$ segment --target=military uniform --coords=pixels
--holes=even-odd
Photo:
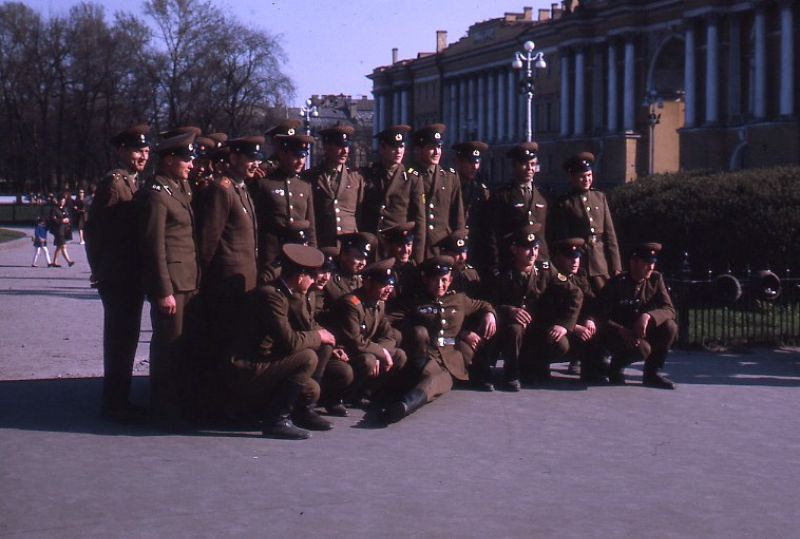
[[[437,165],[419,172],[423,182],[426,217],[425,250],[425,256],[429,257],[438,254],[438,249],[434,246],[445,237],[451,233],[465,228],[463,201],[461,193],[460,182],[454,168],[445,169]],[[413,173],[415,169],[408,169]]]
[[[163,176],[157,176],[145,191],[142,204],[141,244],[144,286],[151,303],[151,317],[153,332],[150,351],[151,402],[155,411],[172,419],[180,414],[182,392],[180,363],[187,350],[182,339],[186,316],[199,285],[198,256],[195,240],[194,219],[189,195],[182,184]],[[175,299],[175,314],[165,314],[158,308],[157,301],[170,296]]]
[[[141,288],[141,260],[138,250],[138,219],[136,202],[138,187],[138,174],[119,168],[109,172],[99,184],[90,207],[86,231],[86,251],[93,278],[97,284],[104,310],[103,349],[104,371],[102,403],[104,411],[114,413],[123,411],[130,406],[128,401],[134,360],[139,337],[144,294]],[[117,146],[139,148],[148,147],[146,138],[147,126],[137,126],[116,135],[112,140]]]
[[[546,226],[548,206],[546,199],[534,185],[507,184],[501,187],[493,193],[491,200],[491,213],[494,233],[490,238],[490,258],[492,267],[501,267],[506,265],[507,256],[504,254],[507,249],[506,237],[522,227],[535,224],[542,225],[540,236],[543,240],[539,248],[539,260],[549,260],[549,254],[546,241]]]
[[[306,171],[302,176],[312,187],[315,216],[315,225],[317,245],[322,247],[336,246],[336,236],[357,231],[356,214],[362,203],[364,196],[364,180],[359,171],[350,170],[345,164],[339,171],[328,172],[323,164]]]
[[[325,297],[324,304],[326,309],[330,308],[338,299],[347,294],[351,293],[362,286],[362,280],[360,275],[356,274],[348,274],[337,268],[332,273],[330,281],[326,285],[323,292]]]
[[[314,206],[311,186],[298,175],[289,175],[281,169],[275,169],[268,176],[259,179],[251,185],[259,223],[259,267],[263,268],[279,256],[281,246],[285,241],[286,230],[289,222],[296,220],[307,220],[310,224],[308,232],[310,246],[317,246]]]

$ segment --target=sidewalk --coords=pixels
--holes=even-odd
[[[30,268],[31,244],[27,238],[0,249],[0,537],[43,537],[285,536],[298,537],[716,537],[787,537],[796,535],[800,433],[800,353],[796,350],[755,350],[749,353],[719,355],[681,351],[670,354],[667,369],[680,387],[674,392],[642,388],[639,369],[628,370],[633,382],[625,387],[586,387],[561,374],[550,388],[510,393],[452,392],[400,423],[384,429],[364,428],[356,409],[349,418],[334,418],[335,429],[302,442],[261,439],[255,431],[229,430],[170,436],[149,428],[124,428],[100,421],[96,412],[100,394],[102,310],[96,291],[88,287],[89,274],[82,245],[68,245],[77,263],[73,268]],[[146,375],[149,326],[145,312],[136,373]],[[147,402],[147,379],[140,375],[134,385],[136,401]]]

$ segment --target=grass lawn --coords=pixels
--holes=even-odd
[[[11,241],[25,236],[28,234],[18,231],[0,228],[0,243]]]

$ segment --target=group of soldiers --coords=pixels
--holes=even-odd
[[[480,180],[480,162],[490,147],[478,140],[455,144],[455,168],[441,166],[446,126],[437,123],[415,130],[403,124],[378,132],[377,161],[358,171],[347,166],[353,127],[340,124],[320,131],[323,159],[307,171],[304,163],[315,139],[298,131],[301,123],[288,119],[261,135],[230,139],[223,133],[202,134],[198,128],[184,127],[161,133],[153,149],[159,158],[155,176],[143,182],[151,146],[146,124],[126,129],[112,138],[120,163],[98,186],[87,227],[87,254],[104,309],[104,356],[103,415],[117,422],[139,421],[151,414],[167,428],[183,428],[187,421],[211,417],[259,419],[265,436],[299,439],[334,426],[326,416],[347,416],[350,405],[368,406],[377,421],[394,423],[461,383],[492,392],[496,383],[513,392],[525,385],[548,383],[551,363],[568,362],[586,384],[625,384],[624,366],[644,359],[643,385],[671,390],[675,385],[660,373],[676,333],[675,312],[661,275],[654,268],[661,246],[655,242],[634,246],[624,272],[613,222],[604,194],[592,189],[594,156],[581,152],[563,163],[572,189],[550,207],[533,181],[538,167],[536,142],[521,143],[507,151],[512,177],[491,192]],[[151,412],[130,403],[131,375],[144,299],[150,301],[153,332],[150,351]],[[497,361],[502,358],[502,379],[493,379]],[[412,166],[404,165],[408,145],[413,147]]]

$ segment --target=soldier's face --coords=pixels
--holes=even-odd
[[[368,278],[365,283],[365,288],[366,296],[369,301],[387,301],[394,289],[394,286],[390,284],[385,285],[382,283]]]
[[[387,144],[381,144],[379,147],[379,157],[384,165],[388,167],[401,163],[403,159],[405,151],[405,146],[394,147],[394,146]]]
[[[571,178],[573,188],[579,189],[583,191],[587,191],[591,188],[593,181],[593,172],[589,170],[579,174],[573,174]]]
[[[119,148],[118,153],[120,162],[131,172],[139,173],[143,172],[149,159],[150,149],[148,146],[140,149],[126,148]]]
[[[206,158],[199,158],[194,160],[192,170],[190,174],[190,178],[196,178],[204,176],[208,174],[209,170],[209,160]]]
[[[454,258],[454,267],[458,269],[463,269],[466,265],[468,259],[468,255],[467,251],[462,251],[460,252],[446,253]]]
[[[539,246],[537,245],[532,246],[512,245],[511,250],[514,267],[519,270],[529,268],[533,266],[538,256],[539,250]]]
[[[339,145],[329,143],[324,145],[324,158],[327,165],[343,165],[348,159],[350,149],[348,145],[342,146],[337,146]]]
[[[260,162],[242,154],[231,153],[229,157],[230,167],[229,167],[231,174],[238,178],[245,179],[252,179],[255,175]]]
[[[326,285],[330,279],[331,275],[330,271],[320,271],[317,275],[312,288],[318,291],[322,290]]]
[[[449,272],[446,274],[441,276],[437,275],[425,276],[423,282],[427,293],[434,297],[443,297],[447,292],[452,281],[452,276]]]
[[[166,156],[164,159],[165,172],[170,177],[177,180],[187,180],[193,167],[193,160],[184,161],[184,160],[175,156]]]
[[[413,243],[404,243],[392,245],[392,254],[395,258],[397,262],[408,262],[412,253],[413,247]]]
[[[630,270],[630,274],[634,281],[638,282],[650,278],[655,268],[655,263],[653,262],[636,257],[629,259]]]
[[[554,257],[553,261],[558,269],[563,273],[568,274],[576,274],[580,267],[581,258],[568,255],[559,254]]]
[[[366,259],[361,251],[350,247],[341,253],[339,259],[341,268],[346,272],[353,274],[359,274],[366,264]]]
[[[480,162],[474,162],[469,159],[459,158],[457,161],[457,171],[462,179],[470,181],[473,181],[477,175],[481,165]]]
[[[278,148],[277,154],[279,165],[282,171],[289,174],[298,174],[304,170],[306,156],[298,156],[293,152],[291,152],[281,147]]]
[[[423,165],[429,166],[438,164],[442,156],[442,149],[439,145],[433,144],[429,144],[417,150],[419,162]]]
[[[298,291],[303,294],[307,293],[310,287],[314,284],[316,277],[316,273],[302,273],[298,279]]]
[[[537,168],[538,163],[538,159],[533,159],[529,160],[515,160],[513,166],[513,173],[514,177],[518,183],[525,183],[533,181],[534,176]]]

